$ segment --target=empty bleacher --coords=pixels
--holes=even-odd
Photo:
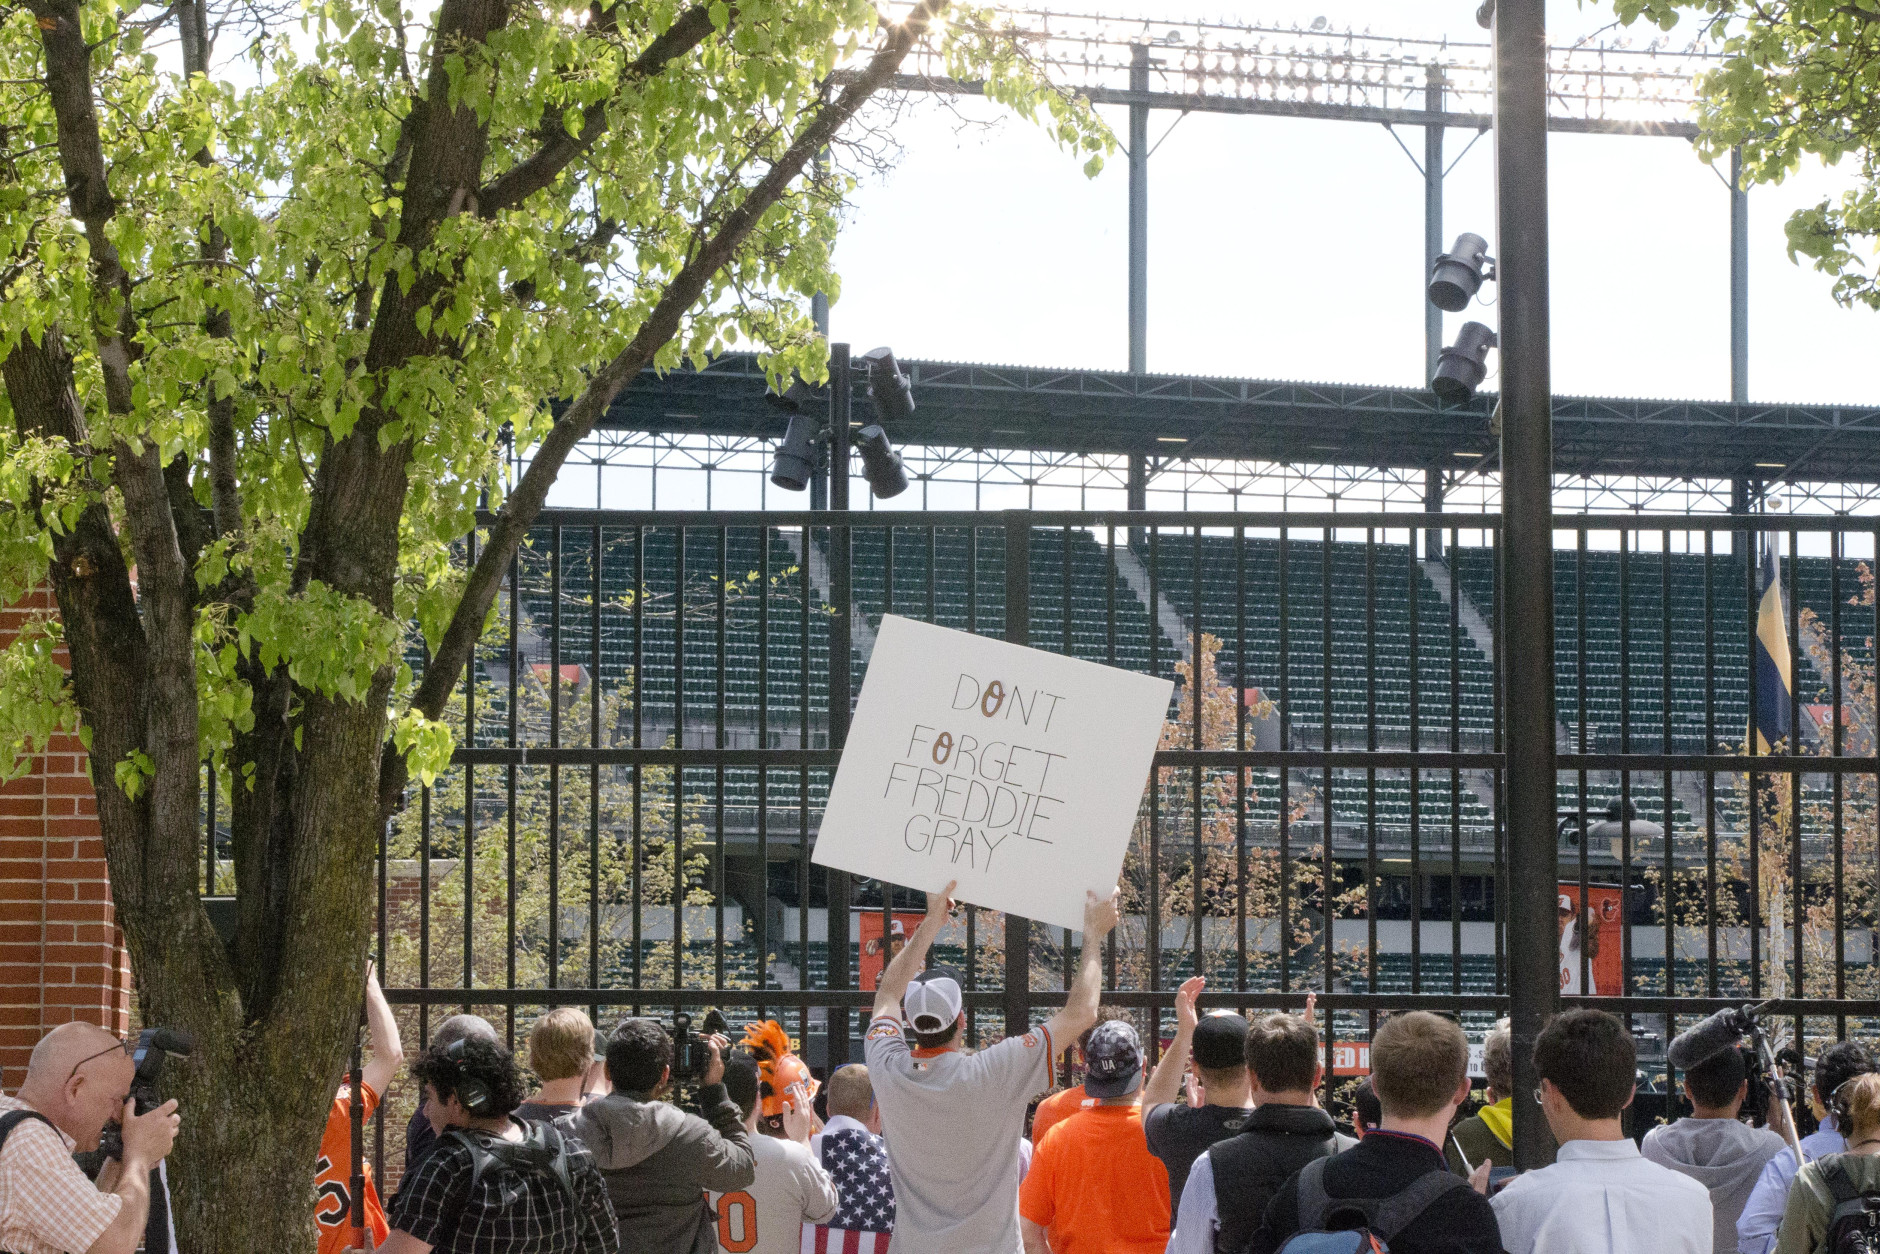
[[[980,634],[1003,635],[1005,628],[1005,538],[1002,528],[858,527],[853,538],[852,579],[855,601],[871,626],[879,626],[882,614],[890,612]],[[1174,643],[1152,626],[1149,610],[1116,573],[1107,550],[1087,529],[1035,529],[1029,537],[1030,587],[1029,641],[1036,648],[1078,657],[1140,671],[1170,674],[1178,653]],[[866,660],[857,654],[858,677]]]
[[[649,725],[673,728],[681,695],[687,727],[714,720],[719,710],[753,715],[767,705],[773,727],[795,726],[806,694],[814,717],[827,707],[828,611],[815,587],[806,593],[800,562],[780,529],[770,528],[664,528],[601,528],[598,552],[592,527],[560,528],[559,647],[554,659],[562,665],[592,666],[597,558],[599,567],[599,680],[604,689],[634,679],[636,624],[639,635],[638,688],[641,719]],[[522,608],[544,653],[553,639],[557,599],[551,560],[556,528],[537,526],[521,560]],[[546,665],[550,656],[529,656],[525,664]]]
[[[1293,744],[1316,743],[1323,731],[1328,686],[1332,731],[1341,743],[1361,742],[1371,727],[1374,706],[1378,736],[1399,741],[1411,733],[1413,652],[1416,687],[1415,715],[1421,743],[1434,748],[1454,729],[1469,736],[1492,731],[1492,666],[1463,626],[1452,631],[1450,607],[1405,546],[1333,542],[1328,555],[1321,541],[1291,540],[1285,546],[1285,620],[1281,618],[1281,545],[1277,539],[1248,538],[1243,560],[1232,537],[1159,532],[1137,546],[1137,555],[1154,567],[1161,592],[1184,618],[1223,639],[1219,665],[1223,678],[1244,688],[1259,687],[1280,704]],[[1325,633],[1331,631],[1331,671],[1327,685]],[[1236,675],[1244,626],[1246,673]],[[1459,697],[1459,725],[1452,717],[1452,697]],[[1366,681],[1375,657],[1375,682]]]
[[[1747,725],[1748,630],[1743,563],[1737,556],[1593,550],[1584,555],[1562,550],[1555,555],[1556,716],[1572,730],[1583,722],[1590,747],[1651,752],[1663,746],[1668,719],[1672,752],[1713,752],[1722,744],[1740,744]],[[1451,556],[1459,582],[1486,617],[1494,612],[1493,550],[1464,547]],[[1813,690],[1815,675],[1806,665],[1797,678],[1798,690]],[[1666,635],[1669,639],[1669,702],[1667,707]],[[1584,661],[1582,665],[1582,591],[1584,595]]]

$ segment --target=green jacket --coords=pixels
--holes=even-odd
[[[1493,1106],[1454,1125],[1444,1149],[1451,1171],[1466,1178],[1473,1167],[1479,1165],[1485,1158],[1496,1167],[1513,1166],[1513,1153],[1510,1142],[1497,1133],[1496,1127],[1507,1130],[1510,1126],[1512,1098],[1505,1098]]]
[[[1822,1168],[1829,1163],[1840,1162],[1854,1186],[1864,1194],[1880,1194],[1880,1156],[1847,1154],[1828,1155],[1802,1166],[1796,1175],[1778,1233],[1775,1254],[1815,1254],[1826,1249],[1829,1224],[1834,1206],[1831,1192],[1822,1175]]]

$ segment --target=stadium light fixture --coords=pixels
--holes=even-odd
[[[863,475],[876,499],[889,499],[907,490],[908,480],[901,455],[895,451],[884,428],[879,425],[871,424],[860,429],[855,435],[855,443],[863,464]]]
[[[784,393],[766,392],[766,401],[789,414],[785,437],[774,452],[771,482],[781,489],[794,492],[805,491],[816,471],[819,418],[815,411],[821,399],[815,390],[799,378]]]
[[[1459,312],[1466,309],[1483,283],[1495,277],[1495,260],[1487,255],[1487,241],[1482,237],[1469,232],[1457,237],[1450,251],[1439,256],[1432,268],[1428,286],[1428,299],[1437,307],[1449,312]]]
[[[1486,375],[1486,361],[1488,350],[1498,344],[1496,333],[1483,324],[1471,321],[1462,326],[1454,344],[1442,350],[1430,388],[1443,403],[1461,403],[1470,399]]]
[[[868,374],[870,396],[882,421],[889,424],[912,421],[915,409],[910,380],[899,368],[889,347],[878,347],[862,355]]]

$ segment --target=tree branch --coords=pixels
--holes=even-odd
[[[141,883],[113,874],[113,891],[131,890],[154,915],[196,908],[193,852],[199,820],[200,766],[193,630],[194,598],[157,449],[147,441],[136,447],[114,432],[114,483],[122,493],[138,569],[137,598],[149,653],[144,720],[138,731],[156,772],[149,783]],[[54,107],[61,165],[73,214],[83,223],[90,255],[92,327],[109,413],[121,417],[133,412],[130,366],[134,351],[129,277],[107,229],[117,207],[109,189],[91,77],[91,51],[81,29],[78,0],[32,0],[46,62],[48,92]]]
[[[557,176],[601,137],[608,130],[607,108],[611,101],[604,99],[585,106],[580,134],[570,137],[559,115],[545,116],[542,129],[547,138],[538,150],[503,173],[478,193],[478,213],[488,219],[552,184]],[[623,72],[622,85],[646,81],[701,44],[715,30],[707,5],[696,5],[680,15],[670,28],[654,39]],[[728,22],[736,19],[736,5],[732,5]],[[618,10],[618,4],[608,11],[610,20]]]
[[[725,266],[808,163],[890,78],[947,0],[922,0],[904,22],[891,28],[888,40],[834,100],[822,107],[779,159],[672,280],[626,347],[605,364],[555,423],[496,517],[477,563],[468,576],[461,600],[426,670],[411,706],[429,719],[438,718],[473,649],[502,578],[569,453],[588,434],[617,394],[652,362],[657,351],[677,333],[683,317],[704,292],[712,276]],[[382,817],[389,818],[398,804],[408,777],[405,759],[388,743],[382,759],[379,802]]]
[[[123,871],[121,887],[114,875],[114,892],[128,928],[137,926],[148,825],[147,798],[133,801],[112,783],[111,767],[144,744],[150,660],[132,586],[109,513],[102,499],[87,504],[75,526],[51,530],[55,557],[50,571],[71,664],[72,693],[90,733],[98,809],[109,865]],[[89,436],[73,381],[73,364],[56,324],[37,340],[24,334],[0,366],[9,401],[22,435],[60,440],[74,450],[83,448]],[[52,485],[35,483],[35,509],[43,505]]]

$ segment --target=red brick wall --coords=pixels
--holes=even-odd
[[[123,1034],[129,1030],[131,985],[128,960],[115,922],[87,757],[76,736],[60,736],[35,760],[26,776],[0,787],[0,1070],[0,1085],[10,1092],[18,1087],[32,1046],[49,1028],[78,1018]],[[48,590],[0,611],[0,647],[4,647],[30,618],[56,611]]]

